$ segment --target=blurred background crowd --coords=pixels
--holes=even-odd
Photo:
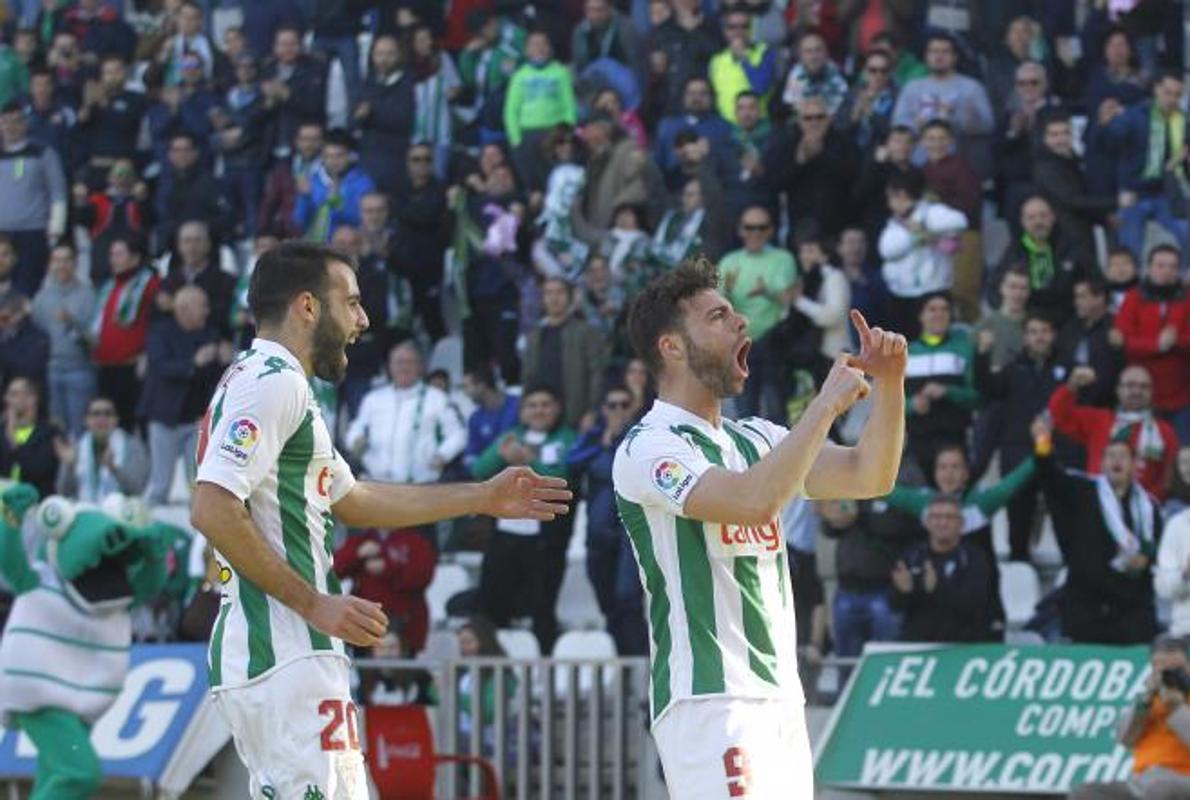
[[[113,492],[142,497],[151,509],[182,508],[192,476],[196,429],[223,368],[253,337],[245,290],[256,256],[288,237],[330,242],[354,257],[371,329],[351,347],[345,383],[314,386],[341,451],[370,479],[419,483],[489,477],[510,463],[569,478],[584,499],[578,514],[549,523],[473,519],[418,530],[339,532],[336,570],[392,616],[395,653],[419,654],[435,625],[426,596],[442,564],[466,572],[448,613],[478,617],[483,649],[500,648],[490,630],[526,627],[546,654],[562,632],[556,606],[570,564],[589,586],[592,614],[619,655],[648,652],[640,584],[610,485],[614,448],[652,399],[649,379],[623,333],[630,298],[652,277],[701,252],[720,263],[724,294],[750,319],[750,382],[730,410],[792,424],[838,352],[854,345],[847,309],[911,338],[903,481],[890,496],[860,503],[795,501],[784,517],[807,667],[829,654],[856,656],[868,640],[993,641],[1008,635],[1107,643],[1148,642],[1160,627],[1190,634],[1190,463],[1190,304],[1185,281],[1190,242],[1182,3],[1165,0],[549,0],[528,3],[505,0],[6,0],[0,7],[0,375],[3,388],[0,476],[93,504]],[[139,625],[142,639],[200,638],[214,608],[217,576],[194,575],[193,588]],[[833,434],[851,440],[865,420],[862,405]]]

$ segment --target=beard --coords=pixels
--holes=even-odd
[[[316,377],[334,384],[340,383],[345,377],[347,362],[345,351],[348,338],[337,329],[329,314],[323,312],[320,317],[313,334],[313,343],[311,356],[313,371]]]
[[[713,352],[699,347],[689,337],[683,336],[687,352],[689,367],[697,379],[717,398],[723,399],[739,395],[739,390],[735,387],[734,360],[730,357],[717,356]]]

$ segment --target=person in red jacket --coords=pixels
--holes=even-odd
[[[1059,386],[1050,399],[1048,408],[1055,429],[1084,447],[1087,453],[1086,472],[1094,476],[1101,472],[1102,455],[1106,447],[1124,429],[1130,427],[1128,439],[1141,464],[1139,482],[1147,491],[1163,501],[1177,455],[1178,441],[1172,425],[1154,415],[1151,406],[1153,382],[1145,367],[1129,366],[1121,373],[1116,388],[1118,405],[1115,410],[1079,404],[1077,397],[1080,389],[1094,383],[1097,378],[1094,370],[1086,366],[1078,366],[1072,371],[1065,384]]]
[[[335,573],[341,578],[354,580],[353,593],[358,597],[380,603],[390,620],[399,624],[408,655],[412,657],[424,648],[429,628],[429,614],[425,591],[431,582],[435,571],[437,556],[433,546],[425,536],[416,529],[370,530],[361,535],[350,536],[334,555]]]
[[[91,357],[97,368],[97,388],[99,393],[112,399],[116,407],[121,426],[128,431],[135,427],[135,411],[141,388],[141,379],[138,374],[137,363],[145,351],[150,317],[160,280],[153,268],[145,264],[145,248],[142,240],[130,237],[112,239],[109,249],[111,277],[100,286],[95,316],[87,336],[91,346]]]
[[[1190,441],[1190,300],[1180,278],[1181,252],[1175,247],[1163,244],[1155,247],[1149,253],[1144,276],[1140,284],[1126,294],[1115,320],[1115,328],[1121,333],[1127,364],[1144,366],[1153,378],[1153,408],[1172,421],[1181,441]]]

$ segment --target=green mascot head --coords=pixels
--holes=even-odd
[[[101,508],[76,504],[60,496],[46,497],[32,512],[34,527],[44,538],[44,559],[58,575],[69,598],[93,613],[124,610],[134,603],[146,601],[159,592],[164,581],[168,526],[149,523],[148,514],[139,500],[118,495],[106,497]],[[7,491],[4,496],[6,505],[10,505]]]

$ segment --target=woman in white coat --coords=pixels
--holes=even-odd
[[[886,187],[886,195],[891,215],[880,236],[878,247],[883,263],[882,274],[889,291],[886,319],[889,329],[899,331],[911,340],[918,335],[920,324],[918,319],[920,298],[931,293],[950,290],[953,282],[953,258],[958,246],[958,238],[967,226],[967,218],[961,211],[924,198],[924,178],[918,170],[891,175]]]

